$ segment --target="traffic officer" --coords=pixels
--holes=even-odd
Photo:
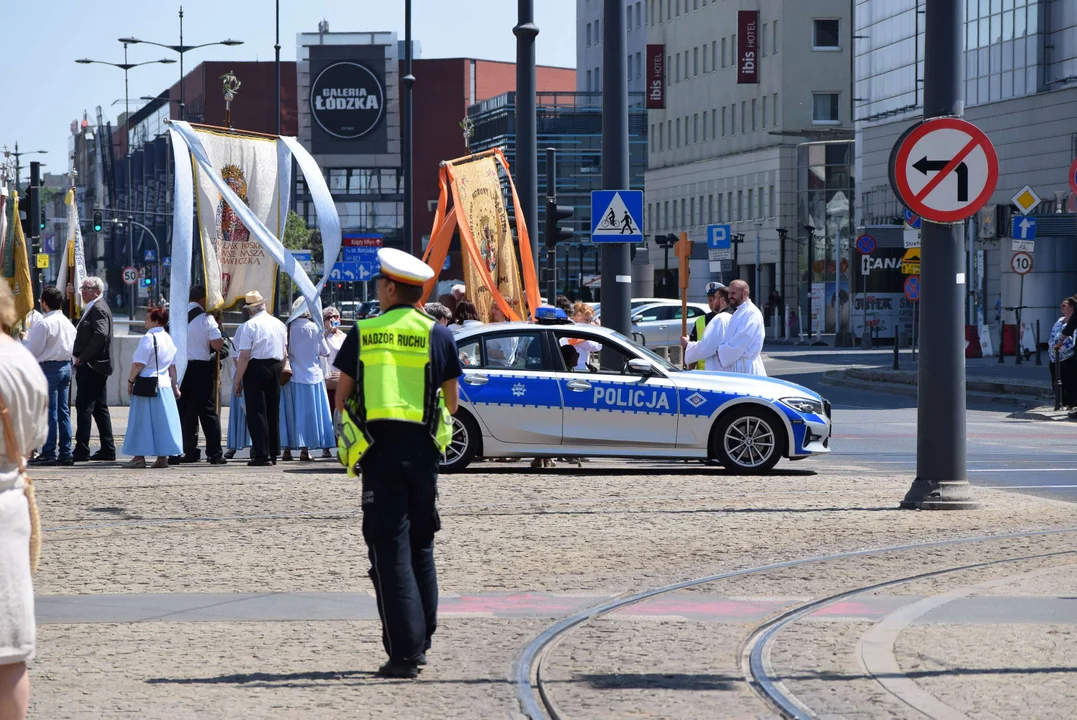
[[[723,309],[720,303],[719,290],[727,287],[719,282],[709,282],[706,286],[706,295],[707,303],[711,311],[702,316],[697,317],[689,335],[689,342],[695,342],[701,340],[706,327],[717,313]],[[705,362],[701,361],[694,364],[694,369],[703,370]]]
[[[183,455],[170,458],[170,464],[199,462],[200,456],[198,445],[198,427],[200,423],[205,436],[207,457],[210,464],[226,464],[221,445],[221,432],[217,404],[219,385],[219,366],[218,355],[224,346],[224,339],[218,324],[214,318],[206,312],[206,290],[204,286],[196,285],[190,288],[188,310],[187,350],[188,364],[181,386],[180,409],[183,444]]]
[[[382,271],[377,275],[377,298],[383,311],[380,316],[358,321],[345,340],[333,364],[340,370],[335,415],[340,460],[354,477],[357,463],[362,475],[363,536],[368,547],[370,570],[383,630],[383,643],[389,659],[377,672],[385,677],[416,678],[436,627],[438,591],[433,551],[434,534],[441,528],[436,506],[438,466],[451,437],[451,415],[458,406],[458,380],[462,373],[452,332],[416,307],[423,295],[423,284],[435,275],[425,263],[402,251],[386,248],[377,252]]]

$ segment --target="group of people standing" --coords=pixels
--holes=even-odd
[[[693,329],[691,335],[682,337],[681,342],[685,365],[691,369],[758,375],[767,375],[761,357],[765,334],[764,316],[751,300],[749,283],[735,279],[728,287],[716,282],[707,283],[706,292],[710,310]]]

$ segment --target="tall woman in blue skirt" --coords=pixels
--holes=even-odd
[[[153,468],[168,468],[168,457],[182,453],[181,425],[176,400],[180,395],[174,363],[177,348],[164,328],[168,321],[168,310],[152,306],[145,321],[147,332],[142,338],[134,354],[128,382],[128,392],[131,404],[125,440],[122,449],[123,453],[135,456],[123,467],[130,468],[146,468],[146,456],[158,456]],[[137,396],[132,394],[136,377],[156,378],[157,392],[155,397]]]
[[[232,459],[238,450],[242,450],[251,446],[251,440],[246,422],[245,401],[243,395],[235,395],[233,390],[230,404],[225,456],[228,459]],[[231,358],[232,358],[231,373],[234,380],[235,369],[239,354],[235,349],[239,344],[246,327],[245,323],[239,326],[233,336]],[[228,387],[234,387],[233,381]],[[244,316],[247,310],[243,310]]]
[[[288,335],[288,354],[292,372],[291,380],[282,387],[279,426],[283,461],[293,460],[291,449],[301,449],[300,461],[313,461],[310,450],[335,447],[336,442],[320,358],[330,354],[323,333],[307,310],[290,324]],[[300,297],[293,306],[293,315],[306,301]]]

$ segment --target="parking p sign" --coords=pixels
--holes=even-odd
[[[730,225],[726,224],[707,225],[707,243],[710,261],[731,260],[733,256],[732,251]]]

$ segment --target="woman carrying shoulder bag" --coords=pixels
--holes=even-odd
[[[48,434],[48,383],[33,355],[9,335],[16,320],[14,302],[8,284],[0,281],[0,391],[0,570],[0,717],[21,720],[26,717],[29,700],[30,683],[26,664],[35,654],[34,596],[31,575],[40,541],[31,481],[25,474],[26,457],[31,449],[43,445]]]
[[[123,467],[135,469],[146,468],[146,456],[157,455],[153,468],[168,468],[168,457],[182,453],[182,432],[176,399],[180,396],[174,363],[177,348],[164,328],[168,321],[168,310],[155,307],[150,309],[145,321],[147,330],[134,354],[127,387],[131,401],[127,431],[122,451],[135,457]]]

